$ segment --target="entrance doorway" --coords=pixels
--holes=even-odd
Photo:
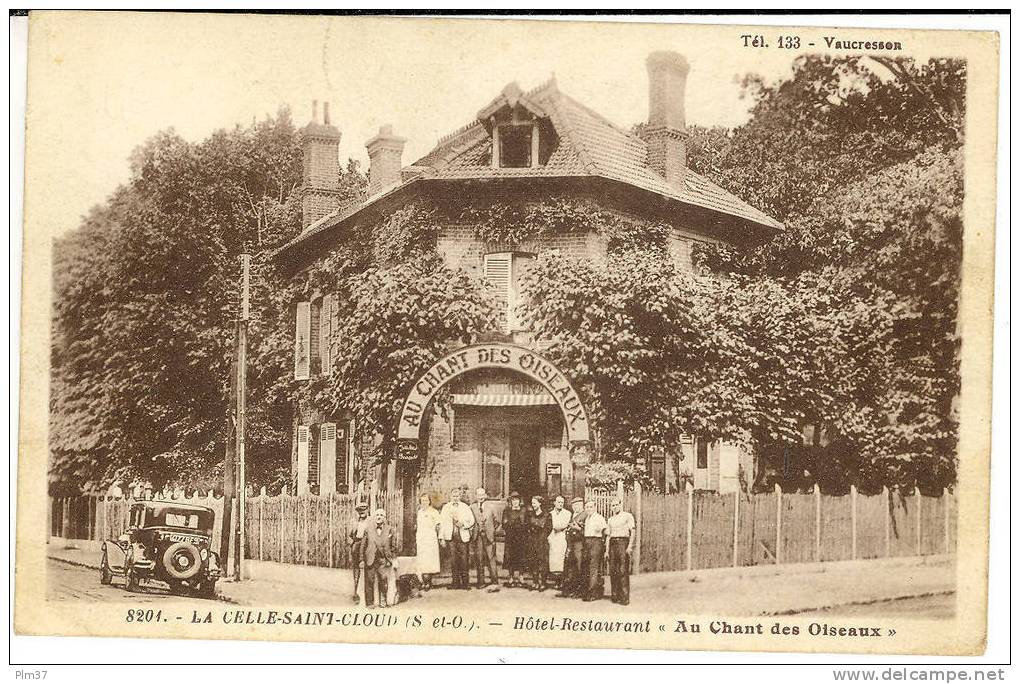
[[[540,437],[535,430],[526,430],[516,426],[509,431],[509,491],[516,491],[520,493],[523,505],[530,506],[530,497],[536,494],[543,494],[540,475],[540,454],[541,442]]]
[[[518,491],[525,505],[529,504],[531,495],[545,494],[542,473],[541,451],[544,425],[536,420],[528,423],[486,427],[478,433],[478,445],[482,461],[482,485],[490,498],[504,501],[512,491]]]

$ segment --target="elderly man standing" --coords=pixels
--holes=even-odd
[[[358,587],[361,576],[363,559],[362,552],[362,544],[368,524],[368,504],[359,500],[355,507],[357,517],[351,521],[348,531],[350,546],[351,564],[353,576],[353,592],[351,598],[353,603],[359,603]]]
[[[601,599],[604,591],[603,564],[605,553],[605,539],[608,532],[607,520],[596,510],[596,504],[594,500],[589,500],[585,502],[584,539],[584,562],[586,569],[584,596],[583,600],[587,602],[594,601]]]
[[[587,514],[584,508],[584,503],[582,497],[574,497],[571,502],[571,517],[565,533],[567,546],[566,557],[564,563],[564,577],[558,597],[579,597],[583,596],[585,584],[584,562],[584,522]]]
[[[490,576],[491,592],[499,591],[500,587],[497,570],[495,537],[499,524],[495,511],[495,502],[488,501],[486,492],[484,488],[476,488],[476,502],[471,504],[470,508],[475,521],[471,543],[472,554],[474,558],[477,577],[477,586],[480,590],[485,587],[485,573],[487,568]]]
[[[469,590],[469,545],[475,521],[474,517],[468,505],[462,502],[462,487],[453,487],[450,492],[450,500],[443,506],[440,516],[440,544],[445,547],[449,544],[451,561],[452,582],[448,589],[458,589]]]
[[[395,568],[397,564],[393,532],[386,520],[386,511],[380,508],[375,510],[373,517],[374,521],[368,525],[361,543],[362,556],[365,564],[365,589],[366,607],[371,608],[375,607],[375,590],[378,582],[379,592],[378,606],[383,608],[387,607],[388,576],[391,568]]]
[[[623,510],[623,505],[621,499],[617,498],[611,502],[611,510],[612,514],[607,521],[609,541],[606,551],[609,570],[612,602],[622,605],[628,605],[630,593],[629,579],[632,553],[635,541],[636,531],[636,521],[631,513]]]

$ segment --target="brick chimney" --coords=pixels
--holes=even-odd
[[[642,134],[647,146],[647,161],[649,166],[672,185],[678,185],[682,182],[686,167],[686,151],[687,135],[685,121],[685,89],[689,66],[685,58],[677,52],[659,51],[650,54],[646,61],[649,83],[649,109],[648,122]]]
[[[401,158],[406,139],[394,135],[392,125],[384,125],[380,129],[378,134],[365,143],[370,161],[369,167],[368,194],[373,195],[382,190],[401,182]]]
[[[307,228],[320,219],[338,209],[339,201],[339,142],[341,138],[341,132],[330,123],[329,102],[324,102],[322,121],[318,117],[318,101],[313,101],[312,121],[301,130],[301,137],[303,154],[302,229]]]

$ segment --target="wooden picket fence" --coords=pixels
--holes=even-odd
[[[819,493],[785,493],[778,487],[772,492],[753,494],[697,491],[669,494],[643,492],[640,487],[626,491],[620,483],[615,490],[587,490],[587,496],[595,500],[597,509],[608,518],[611,499],[621,497],[625,509],[633,513],[638,525],[634,564],[636,572],[647,572],[928,555],[951,553],[956,549],[956,497],[946,491],[940,497],[886,490],[877,495],[861,495],[853,487],[848,495],[832,496]],[[264,492],[247,500],[245,511],[246,559],[341,568],[350,567],[349,531],[355,518],[356,495],[268,495]],[[115,538],[126,530],[132,499],[84,496],[50,499],[50,535],[72,539],[95,540]],[[404,540],[402,492],[396,491],[372,493],[372,506],[385,508],[400,546]],[[217,512],[212,547],[220,552],[223,499],[217,496],[152,495],[153,499],[204,505]]]
[[[269,497],[264,492],[247,500],[245,511],[245,557],[250,559],[334,567],[350,567],[350,550],[348,532],[355,517],[356,495],[339,494],[323,496],[310,495],[292,496],[284,494]],[[137,499],[93,496],[50,497],[50,536],[87,541],[115,539],[127,529],[130,509]],[[147,499],[200,505],[213,509],[216,515],[211,543],[212,549],[222,555],[223,497],[157,493]],[[374,506],[384,508],[394,529],[398,545],[402,542],[403,504],[401,490],[370,494]],[[231,537],[229,552],[233,558],[234,542]],[[236,514],[236,499],[231,511]]]
[[[812,493],[785,493],[777,486],[773,492],[753,494],[697,491],[669,494],[647,493],[638,486],[633,490],[625,490],[620,482],[616,490],[589,489],[586,493],[602,514],[608,516],[611,499],[621,497],[625,509],[633,512],[638,526],[634,555],[635,572],[648,572],[928,555],[954,553],[956,546],[956,496],[945,491],[940,497],[923,496],[918,490],[908,493],[886,490],[877,495],[861,495],[853,487],[847,496],[822,495],[817,489]]]
[[[355,507],[358,496],[345,494],[291,496],[284,494],[273,496],[261,495],[248,499],[245,512],[246,558],[286,563],[345,568],[351,567],[349,533],[356,518]],[[403,502],[401,489],[375,494],[374,507],[386,510],[388,520],[394,530],[398,549],[403,543]]]

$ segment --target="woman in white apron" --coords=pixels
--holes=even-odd
[[[415,563],[418,576],[421,581],[423,590],[428,591],[431,587],[432,575],[439,573],[440,569],[440,560],[438,536],[440,523],[440,512],[431,506],[430,495],[422,494],[419,499],[420,504],[416,519],[416,556]]]
[[[549,558],[549,571],[553,576],[553,581],[559,586],[562,581],[562,576],[567,548],[566,530],[570,523],[572,515],[564,506],[565,502],[563,496],[557,496],[550,514],[552,528],[548,536]]]

